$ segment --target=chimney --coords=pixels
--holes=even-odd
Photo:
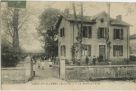
[[[123,20],[122,19],[122,17],[123,16],[120,15],[116,16],[116,19],[119,21]]]
[[[64,14],[67,18],[69,15],[69,9],[65,9],[64,12]]]

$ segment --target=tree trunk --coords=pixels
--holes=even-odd
[[[18,27],[18,21],[19,17],[18,19],[19,15],[19,9],[14,9],[13,22],[13,30],[14,28],[13,35],[13,47],[15,50],[15,52],[19,52],[19,40]]]

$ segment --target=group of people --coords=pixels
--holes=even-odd
[[[32,66],[34,70],[39,69],[40,69],[44,70],[46,66],[48,66],[52,65],[51,59],[49,58],[48,58],[41,56],[35,56],[27,55],[25,58],[26,61],[31,61]]]
[[[96,62],[101,62],[99,61],[103,60],[103,57],[99,57],[93,56],[94,57],[88,56],[86,56],[85,63],[86,61],[86,65],[90,65],[91,64],[96,65]]]
[[[44,60],[40,58],[38,58],[35,62],[34,64],[35,68],[44,70],[46,66],[50,66],[51,64],[51,59],[50,58],[48,59],[44,59]],[[47,63],[48,61],[48,65],[46,65]]]

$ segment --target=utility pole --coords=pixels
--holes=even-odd
[[[82,42],[82,37],[83,25],[83,3],[81,1],[81,23],[80,36],[80,44],[79,42],[80,48],[80,58],[81,56],[80,61],[82,61],[82,47],[83,49]]]
[[[109,35],[110,31],[109,33],[110,29],[110,2],[107,4],[108,8],[108,12],[109,16],[108,17],[107,30],[107,35],[106,39],[107,49],[107,59],[109,62],[110,58],[110,54],[111,44],[109,37]]]

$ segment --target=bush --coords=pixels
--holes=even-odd
[[[20,59],[20,53],[16,53],[16,51],[11,45],[4,43],[6,41],[2,41],[1,48],[2,49],[1,52],[1,59],[2,67],[15,67],[18,62]]]
[[[130,55],[130,60],[132,61],[136,61],[136,55]]]
[[[112,61],[112,65],[128,65],[129,64],[128,59],[123,59],[125,60],[116,60]]]
[[[2,67],[15,67],[17,64],[19,60],[19,55],[17,55],[14,53],[3,53],[1,57],[2,61],[1,59],[2,65]]]

